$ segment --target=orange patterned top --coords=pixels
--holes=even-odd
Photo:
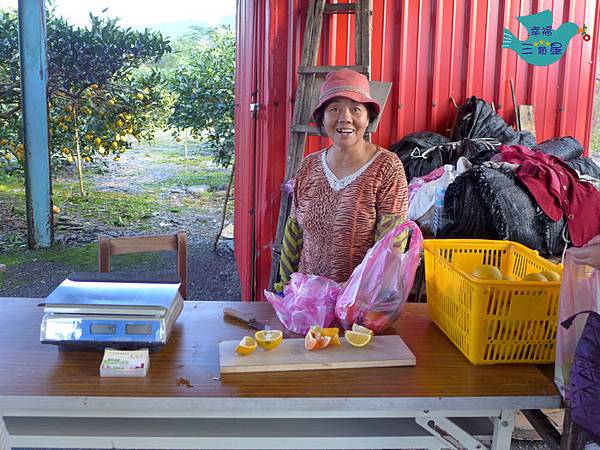
[[[356,172],[339,181],[327,166],[325,149],[305,157],[295,179],[292,206],[290,217],[296,220],[303,231],[303,243],[298,270],[299,272],[324,276],[339,282],[345,282],[350,276],[353,270],[363,259],[368,249],[374,245],[376,227],[383,218],[391,214],[405,219],[407,208],[407,184],[402,163],[396,155],[388,150],[380,149],[373,158]]]

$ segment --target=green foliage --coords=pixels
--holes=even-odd
[[[115,19],[91,16],[90,27],[76,27],[50,12],[47,21],[48,87],[51,158],[53,165],[71,163],[79,156],[84,162],[90,162],[96,157],[112,157],[117,160],[120,154],[131,146],[131,138],[152,139],[154,129],[165,124],[170,98],[165,89],[162,75],[157,71],[146,68],[145,64],[154,63],[171,51],[170,43],[158,33],[147,29],[141,32],[121,28]],[[23,164],[24,149],[20,139],[20,105],[18,27],[17,15],[14,11],[0,12],[0,157],[9,165]]]
[[[235,60],[235,36],[233,32],[223,27],[212,32],[208,43],[189,49],[184,65],[170,74],[170,86],[175,95],[175,104],[168,124],[174,128],[180,130],[189,130],[193,136],[206,142],[216,163],[224,167],[231,165],[233,157],[234,141],[234,82]]]

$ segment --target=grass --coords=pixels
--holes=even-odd
[[[228,170],[224,169],[213,169],[209,170],[198,171],[184,170],[175,176],[161,182],[161,184],[168,186],[189,186],[206,185],[209,187],[208,191],[221,191],[226,189],[229,179],[230,174]]]
[[[94,272],[98,270],[97,262],[98,256],[97,243],[80,245],[54,245],[50,248],[30,250],[26,249],[16,248],[4,251],[0,255],[0,263],[5,264],[7,268],[40,260],[45,262],[65,264],[69,266],[73,266],[73,271]],[[159,265],[161,258],[160,253],[146,253],[142,254],[131,254],[121,255],[111,258],[111,262],[112,270],[116,270],[133,267],[140,268]],[[0,273],[0,287],[4,282],[5,273]],[[28,280],[23,280],[24,285]]]
[[[54,203],[60,206],[62,213],[78,216],[85,219],[94,219],[113,226],[125,226],[136,223],[143,229],[144,221],[152,216],[156,209],[158,201],[158,195],[154,193],[135,194],[104,191],[94,191],[85,196],[81,196],[78,191],[74,192],[72,188],[62,189],[58,188],[53,190]]]
[[[64,177],[59,177],[52,183],[53,203],[61,208],[61,213],[90,220],[94,219],[109,225],[118,227],[133,224],[138,224],[142,230],[145,220],[151,217],[156,210],[159,200],[157,193],[147,192],[139,195],[107,191],[93,191],[89,178],[85,184],[88,188],[87,195],[81,197],[77,181],[65,181]],[[23,177],[18,175],[5,175],[0,175],[0,204],[5,204],[12,214],[18,217],[25,217],[25,190]]]

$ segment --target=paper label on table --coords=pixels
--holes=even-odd
[[[103,377],[142,377],[146,376],[149,366],[149,353],[148,349],[130,350],[117,350],[106,347],[100,367],[100,375]]]
[[[304,339],[284,339],[278,347],[269,351],[259,348],[249,355],[243,356],[236,353],[235,348],[239,341],[225,341],[220,343],[220,373],[257,372],[334,369],[380,367],[407,366],[415,366],[416,358],[400,337],[396,335],[388,336],[374,336],[370,344],[365,347],[358,348],[350,345],[342,338],[341,346],[331,346],[321,350],[311,351],[306,350],[304,346]]]

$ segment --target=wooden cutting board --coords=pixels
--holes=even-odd
[[[270,351],[266,351],[259,347],[252,354],[244,356],[236,354],[235,348],[240,341],[227,341],[221,342],[219,347],[220,357],[220,373],[260,372],[358,368],[401,366],[413,366],[417,363],[414,355],[398,335],[386,335],[384,336],[375,336],[368,346],[360,348],[353,347],[342,338],[342,346],[330,347],[316,351],[307,351],[304,346],[304,339],[284,339],[278,347]]]

